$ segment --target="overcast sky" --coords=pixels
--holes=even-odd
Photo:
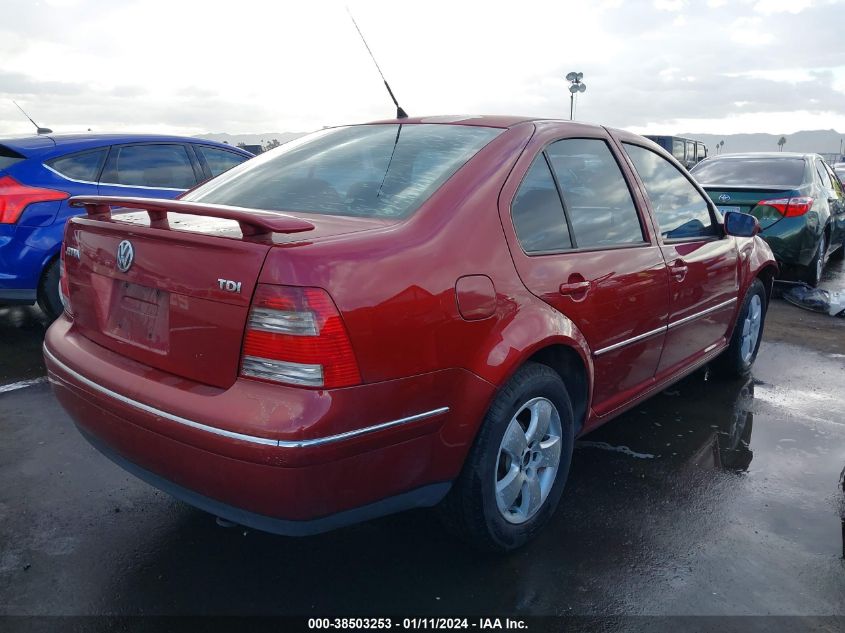
[[[569,95],[564,77],[569,70],[583,71],[587,92],[579,96],[576,119],[644,132],[789,133],[804,129],[845,129],[845,2],[838,0],[707,0],[495,2],[404,2],[332,1],[259,2],[252,0],[0,0],[0,133],[28,133],[33,129],[9,101],[15,98],[38,123],[59,131],[143,131],[191,134],[306,131],[329,125],[383,118],[395,112],[344,8],[349,5],[403,107],[412,115],[502,113],[569,118]]]

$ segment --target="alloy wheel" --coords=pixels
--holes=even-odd
[[[536,514],[545,502],[555,481],[561,458],[562,430],[560,415],[554,404],[546,398],[538,397],[524,403],[512,418],[505,432],[500,446],[495,473],[495,492],[498,509],[505,520],[514,524],[524,523]]]
[[[754,294],[749,303],[745,318],[742,325],[741,344],[741,348],[740,352],[744,362],[749,363],[752,357],[756,347],[760,333],[762,318],[762,301],[759,294]]]

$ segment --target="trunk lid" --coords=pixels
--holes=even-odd
[[[798,189],[793,188],[761,185],[736,186],[702,185],[705,190],[716,205],[720,212],[735,211],[750,214],[758,218],[762,231],[784,218],[775,208],[764,206],[757,206],[759,201],[795,197],[803,195]]]
[[[132,207],[153,206],[156,211],[115,215],[103,211],[103,202],[88,203],[89,216],[76,217],[67,224],[63,257],[73,319],[77,331],[103,347],[144,364],[196,382],[223,388],[230,387],[238,376],[244,331],[254,290],[265,258],[280,236],[307,240],[375,227],[369,222],[329,220],[323,227],[318,217],[314,220],[279,214],[255,214],[268,223],[277,222],[273,231],[249,236],[251,224],[245,219],[249,211],[221,212],[225,217],[215,217],[216,210],[196,205],[198,213],[174,213],[169,209],[190,210],[191,203],[157,200],[132,202]],[[75,207],[88,200],[104,200],[97,197],[71,200]],[[109,199],[109,204],[120,204],[116,199]]]

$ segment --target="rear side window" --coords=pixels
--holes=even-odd
[[[800,186],[804,179],[805,160],[798,158],[723,158],[715,157],[696,166],[691,172],[700,183],[716,185],[771,185],[792,188]]]
[[[833,189],[833,184],[831,179],[829,175],[824,168],[822,163],[820,161],[816,161],[815,164],[819,179],[822,186],[828,189]]]
[[[663,237],[667,239],[691,239],[716,235],[706,200],[686,177],[670,162],[651,150],[625,143],[624,147],[644,184]]]
[[[512,218],[517,236],[525,253],[533,253],[564,250],[573,247],[565,217],[562,203],[544,155],[540,154],[536,157],[519,188],[514,198],[511,209]]]
[[[248,159],[245,156],[222,149],[199,145],[195,147],[205,160],[213,177],[214,177],[234,167]]]
[[[371,217],[405,217],[412,213],[452,175],[503,130],[483,127],[433,124],[382,124],[354,126],[321,131],[296,140],[246,162],[191,192],[184,200],[231,205],[257,209]]]
[[[826,171],[831,179],[832,187],[837,193],[841,197],[843,194],[840,177],[828,164],[822,163],[823,167]]]
[[[695,147],[695,143],[687,141],[686,144],[686,161],[695,161],[696,153]]]
[[[108,147],[71,154],[47,161],[45,164],[63,176],[70,179],[96,183],[99,175],[107,156]]]
[[[113,146],[112,156],[101,180],[105,184],[119,184],[123,185],[167,189],[188,189],[196,184],[196,178],[186,148],[180,144],[158,144],[140,145]]]
[[[18,162],[25,160],[24,156],[4,146],[0,146],[0,170],[5,169]]]
[[[578,248],[597,247],[640,243],[644,241],[638,215],[630,191],[619,167],[606,143],[598,139],[565,139],[552,144],[546,150],[552,167],[559,184],[574,237],[574,245]]]

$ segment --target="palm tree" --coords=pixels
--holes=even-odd
[[[779,147],[779,151],[782,151],[783,147],[786,142],[786,138],[783,136],[781,136],[777,143]]]

